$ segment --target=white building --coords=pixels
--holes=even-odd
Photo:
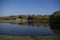
[[[23,19],[16,19],[16,22],[19,23],[27,22],[27,20]]]

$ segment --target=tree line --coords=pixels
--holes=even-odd
[[[22,19],[26,19],[26,20],[33,20],[33,21],[37,21],[37,22],[49,22],[49,21],[52,22],[52,21],[57,21],[57,20],[60,21],[60,11],[54,12],[52,15],[16,15],[14,16],[15,15],[7,16],[5,17],[3,16],[3,17],[0,17],[0,20],[16,20],[18,18],[19,19],[22,18]],[[56,20],[55,19],[56,19]],[[51,20],[52,20],[52,21]]]
[[[39,15],[19,15],[15,16],[12,16],[0,17],[0,20],[16,20],[17,18],[20,19],[22,18],[23,19],[36,21],[38,22],[39,20],[39,22],[42,21],[48,21],[49,19],[49,15],[43,15],[45,16]]]

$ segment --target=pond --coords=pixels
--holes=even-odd
[[[40,23],[39,25],[35,24],[31,25],[33,24],[25,24],[27,23],[23,24],[17,24],[5,23],[0,23],[0,35],[4,35],[17,36],[51,36],[55,35],[54,31],[52,30],[48,24],[44,24]]]

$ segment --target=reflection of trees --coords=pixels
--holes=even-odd
[[[47,26],[48,24],[49,23],[44,23],[36,22],[32,22],[32,24],[30,25],[39,27],[43,25],[43,26]]]
[[[43,25],[44,26],[48,26],[48,23],[43,23],[31,21],[26,22],[24,23],[25,22],[17,24],[20,25],[26,26],[24,25],[26,25],[34,27],[39,27]]]
[[[60,24],[58,23],[54,23],[56,24],[50,24],[50,27],[55,33],[60,34]]]
[[[60,33],[60,11],[56,11],[58,12],[54,12],[50,17],[49,24],[51,29],[57,33]]]

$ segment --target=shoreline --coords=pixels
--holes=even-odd
[[[60,36],[12,36],[0,35],[0,40],[59,40],[60,38]]]
[[[0,23],[17,23],[16,20],[0,20]],[[30,20],[32,21],[28,20],[26,22],[31,22],[43,23],[50,23],[47,21],[40,21]],[[25,22],[21,22],[21,23],[25,23]]]
[[[15,22],[15,20],[1,20],[0,23],[10,23],[8,22],[12,23],[10,22]]]

